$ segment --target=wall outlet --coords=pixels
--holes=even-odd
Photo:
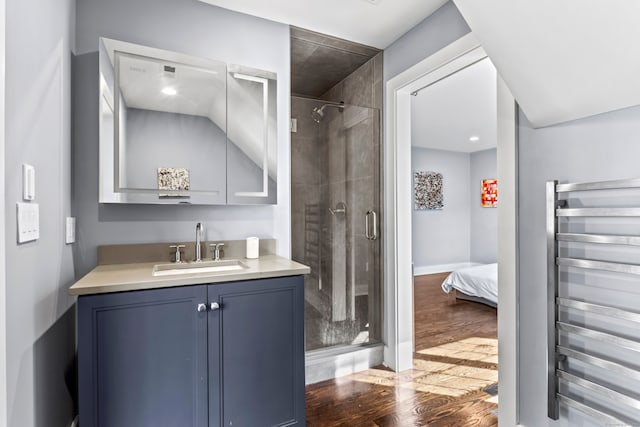
[[[75,243],[76,239],[76,218],[74,217],[67,217],[66,220],[66,231],[65,242],[66,244],[70,244]]]

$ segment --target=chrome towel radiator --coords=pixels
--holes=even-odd
[[[556,181],[547,181],[547,293],[548,417],[557,420],[561,407],[570,408],[586,414],[604,425],[640,425],[640,334],[632,332],[640,330],[640,304],[635,303],[640,297],[640,179],[586,183],[560,184]],[[602,294],[600,283],[612,285],[623,282],[622,289],[608,289]],[[616,304],[606,300],[613,298],[624,303]],[[631,197],[620,197],[624,193],[632,193]],[[595,288],[587,289],[594,283],[599,283]],[[625,304],[625,295],[629,296]]]

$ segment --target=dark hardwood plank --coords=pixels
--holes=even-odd
[[[497,381],[497,328],[496,309],[475,302],[459,301],[450,306],[446,295],[439,287],[448,273],[417,276],[414,283],[415,330],[416,350],[414,354],[414,369],[400,373],[395,373],[382,366],[344,377],[307,386],[307,425],[312,426],[487,426],[497,426],[497,418],[493,413],[497,408],[496,400],[482,390]]]

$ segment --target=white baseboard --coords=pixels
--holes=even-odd
[[[481,265],[483,265],[479,263],[467,262],[462,263],[442,264],[438,265],[428,266],[418,266],[414,267],[414,276],[437,273],[448,272],[464,268]]]
[[[305,369],[306,373],[305,377],[307,385],[369,369],[371,367],[382,364],[383,360],[383,344],[352,348],[346,347],[315,351],[307,354],[306,357]]]

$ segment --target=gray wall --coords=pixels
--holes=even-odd
[[[412,217],[412,240],[413,262],[416,267],[422,267],[446,264],[469,262],[470,256],[470,155],[466,153],[412,147],[412,171],[432,171],[441,173],[443,177],[443,184],[444,208],[440,210],[413,210]]]
[[[102,244],[148,242],[170,242],[194,239],[195,222],[204,221],[208,239],[236,239],[253,235],[277,238],[277,252],[282,255],[290,255],[290,200],[289,73],[289,26],[217,8],[194,0],[77,0],[77,63],[80,68],[94,68],[97,74],[97,55],[84,55],[98,50],[98,40],[101,36],[272,71],[278,73],[278,205],[260,207],[99,205],[97,200],[98,138],[97,110],[92,101],[76,99],[74,166],[74,205],[77,209],[78,229],[77,273],[82,275],[96,265],[96,247]],[[83,91],[97,90],[91,76],[78,76],[78,83]]]
[[[520,368],[520,409],[522,424],[533,426],[560,425],[594,425],[563,416],[563,421],[556,424],[546,419],[546,287],[545,181],[556,179],[562,182],[573,182],[636,178],[640,175],[638,164],[640,152],[637,136],[640,132],[640,107],[635,107],[551,127],[533,130],[524,115],[520,114],[519,139],[519,197],[520,301],[525,302],[520,304],[519,338],[520,342],[519,364]],[[620,306],[639,307],[640,301],[636,279],[627,284],[633,292],[614,304]],[[613,297],[617,292],[604,290],[593,284],[588,289],[591,293],[590,297],[599,301]],[[599,232],[617,232],[606,222]],[[622,203],[634,203],[630,198]],[[611,347],[603,349],[607,354]],[[637,264],[637,250],[634,255]],[[628,262],[634,262],[633,256]]]
[[[470,261],[480,263],[492,263],[497,262],[497,241],[498,237],[497,220],[497,208],[485,208],[481,207],[481,181],[484,179],[492,179],[497,178],[497,149],[489,149],[470,154]]]
[[[8,426],[38,426],[67,427],[73,418],[75,389],[75,314],[73,300],[66,291],[74,279],[72,248],[64,243],[64,218],[71,215],[71,81],[71,55],[74,37],[74,2],[70,0],[55,1],[41,0],[28,1],[8,0],[6,4],[6,154],[5,162],[6,245],[6,312],[1,309],[7,323],[7,412]],[[21,168],[22,163],[32,164],[36,170],[36,198],[40,211],[40,240],[19,245],[16,241],[16,202],[22,201]]]
[[[451,0],[434,13],[409,31],[384,50],[384,78],[385,82],[463,36],[471,31],[468,25]]]

